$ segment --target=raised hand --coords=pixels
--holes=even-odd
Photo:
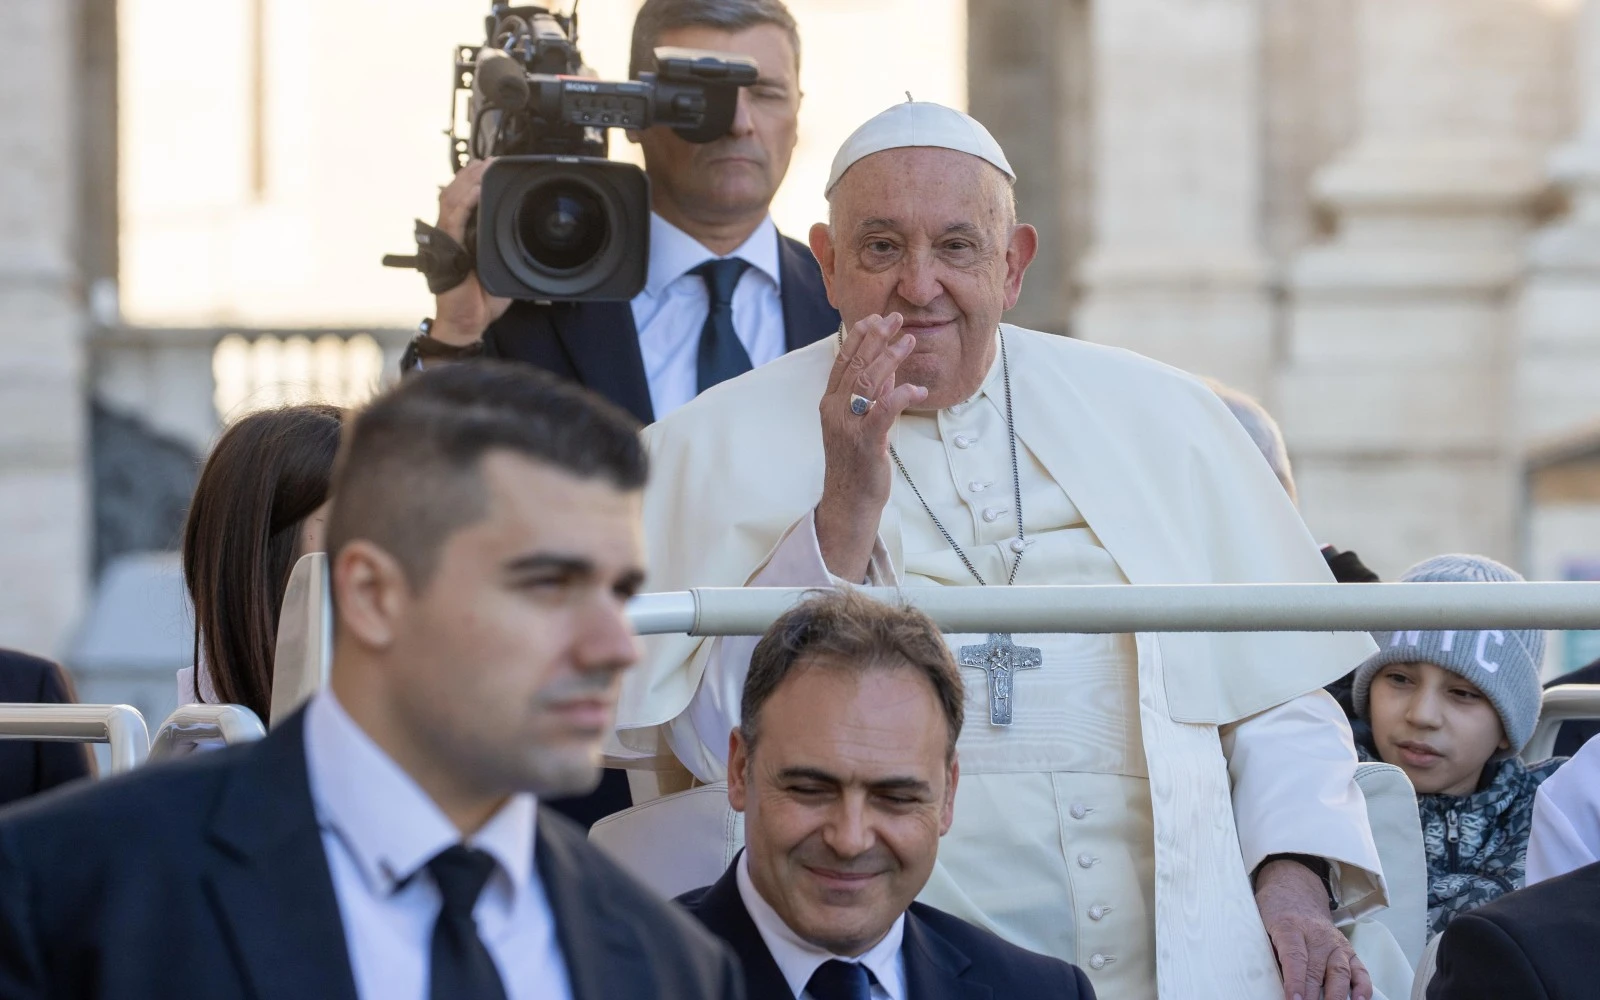
[[[856,582],[866,576],[882,512],[890,497],[893,467],[889,455],[889,435],[900,413],[927,398],[926,387],[896,383],[896,370],[915,347],[915,337],[900,334],[903,319],[899,313],[871,315],[855,323],[836,359],[819,407],[825,459],[823,495],[816,508],[816,529],[821,552],[831,574]],[[856,395],[872,402],[865,414],[857,414],[851,405]]]

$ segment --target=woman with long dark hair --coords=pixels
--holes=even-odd
[[[223,433],[203,467],[185,524],[182,553],[185,582],[196,615],[195,665],[179,675],[180,700],[240,704],[253,710],[264,722],[268,721],[276,634],[288,575],[303,554],[321,549],[331,473],[340,438],[343,411],[335,406],[310,404],[259,411],[239,419]]]

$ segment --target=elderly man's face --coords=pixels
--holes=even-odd
[[[867,315],[901,313],[904,330],[917,338],[915,350],[899,367],[897,381],[927,387],[926,408],[935,409],[961,402],[978,390],[993,360],[996,346],[995,332],[1003,312],[1016,303],[1024,274],[1036,251],[1037,235],[1031,226],[1012,224],[1006,178],[991,164],[968,154],[936,147],[910,147],[878,152],[852,165],[835,188],[830,203],[831,226],[813,226],[810,244],[822,267],[830,300],[840,311],[847,329]]]
[[[947,756],[947,725],[931,682],[913,667],[892,667],[861,672],[802,665],[781,684],[761,709],[756,747],[750,752],[735,729],[729,765],[729,803],[744,813],[749,871],[756,889],[798,936],[837,955],[857,956],[879,942],[928,881],[941,837],[951,826],[958,770]]]

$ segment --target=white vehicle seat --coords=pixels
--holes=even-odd
[[[727,782],[718,782],[653,799],[597,821],[590,830],[589,839],[613,857],[624,869],[662,896],[669,899],[693,889],[711,884],[720,878],[744,844],[743,815],[732,810],[727,801]]]

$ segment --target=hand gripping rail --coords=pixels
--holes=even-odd
[[[199,743],[220,740],[228,746],[264,738],[265,729],[257,715],[247,707],[231,704],[190,704],[180,706],[163,721],[151,743],[150,758],[154,760],[177,755]]]
[[[144,761],[149,752],[148,732],[144,717],[130,705],[33,704],[0,704],[0,739],[60,742],[83,742],[106,743],[110,749],[110,773],[130,771]]]
[[[1145,632],[1332,631],[1486,629],[1600,629],[1600,583],[1521,582],[1513,583],[1272,584],[863,588],[864,593],[884,601],[907,601],[927,613],[946,632],[978,632],[1115,634]],[[639,595],[629,605],[630,618],[639,634],[758,635],[810,590],[783,588],[702,588],[686,591]]]

